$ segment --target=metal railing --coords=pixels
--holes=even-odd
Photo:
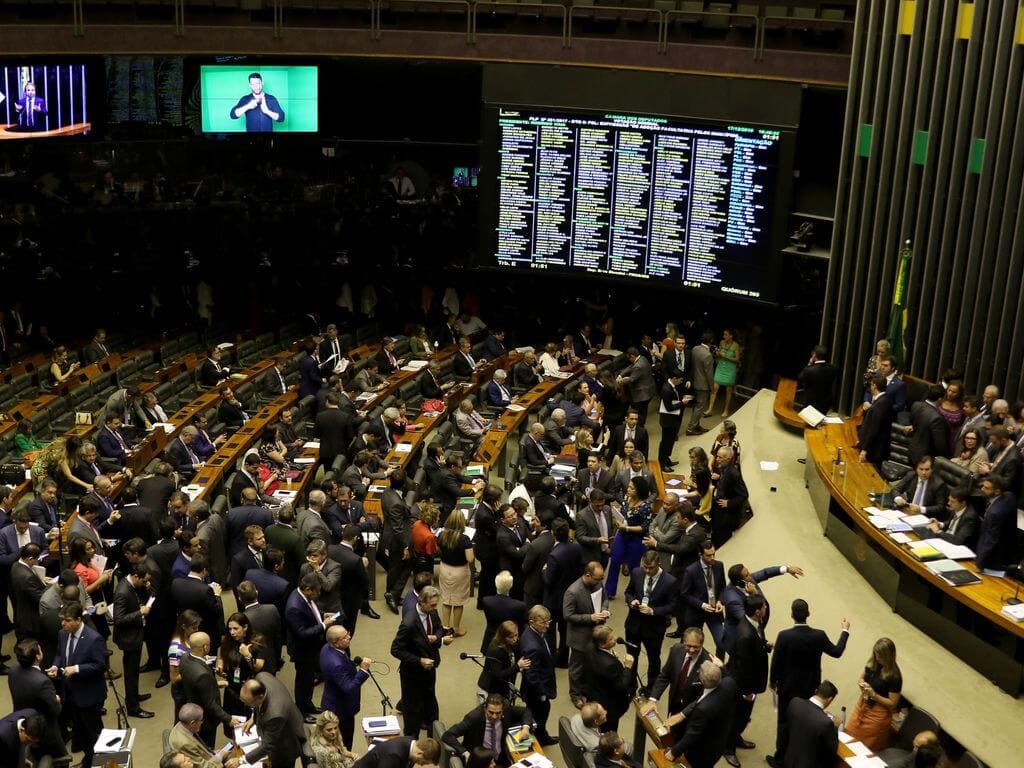
[[[367,0],[370,21],[369,32],[372,40],[380,41],[385,33],[382,12],[394,11],[398,19],[406,8],[414,13],[422,8],[453,9],[465,20],[466,43],[471,45],[478,42],[478,21],[481,14],[520,16],[525,9],[536,18],[556,18],[560,23],[562,48],[572,48],[574,36],[574,22],[595,21],[648,20],[657,25],[657,54],[667,54],[671,45],[698,42],[693,36],[680,40],[675,33],[685,27],[697,27],[705,19],[714,19],[720,23],[706,29],[727,33],[736,29],[754,31],[749,47],[743,40],[730,42],[732,48],[749,48],[754,60],[762,61],[768,48],[768,33],[777,29],[824,35],[852,30],[854,22],[848,19],[754,14],[740,11],[643,8],[632,6],[595,5],[592,1],[575,4],[552,2],[516,2],[508,0]],[[272,12],[272,35],[276,40],[286,35],[285,0],[267,0]],[[173,34],[177,37],[185,37],[187,0],[173,0]],[[84,0],[71,0],[73,36],[80,37],[86,34]],[[599,34],[603,38],[643,42],[642,37]],[[355,10],[343,6],[339,10]],[[399,23],[397,28],[408,28]]]

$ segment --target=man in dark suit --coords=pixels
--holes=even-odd
[[[1012,492],[1016,496],[1021,493],[1022,461],[1021,454],[1015,443],[1009,430],[1006,426],[996,425],[989,430],[989,444],[985,447],[989,455],[989,462],[983,462],[979,468],[979,474],[986,476],[996,474],[1003,478],[1005,490]]]
[[[798,397],[802,403],[812,406],[822,414],[826,414],[835,406],[835,386],[838,376],[838,369],[827,360],[827,349],[821,345],[816,345],[806,367],[798,375],[797,380],[803,396],[798,393]]]
[[[293,586],[282,576],[285,556],[281,550],[270,545],[264,552],[264,567],[260,569],[251,569],[245,573],[245,580],[251,581],[258,590],[260,604],[276,606],[279,612],[283,618],[288,596],[293,590]]]
[[[233,559],[236,554],[245,550],[250,543],[248,530],[254,526],[264,531],[274,523],[272,512],[260,505],[258,495],[255,491],[248,493],[243,489],[239,500],[240,504],[230,509],[227,513],[225,537],[227,541],[227,554]]]
[[[737,629],[743,622],[745,614],[745,598],[749,596],[758,596],[765,599],[765,610],[760,622],[763,634],[765,632],[770,615],[770,607],[760,586],[762,582],[780,575],[788,574],[795,578],[803,577],[803,570],[797,566],[778,566],[765,568],[753,573],[742,563],[736,563],[728,569],[729,584],[722,592],[722,599],[726,629],[724,647],[726,651],[731,651],[735,640]]]
[[[498,328],[492,328],[490,334],[485,338],[483,348],[484,352],[483,357],[488,360],[495,360],[507,354],[507,348],[505,342],[506,333],[504,329]]]
[[[526,605],[530,606],[543,603],[544,594],[543,570],[555,541],[549,525],[555,521],[538,512],[531,521],[533,536],[522,562],[523,586],[523,598]]]
[[[259,745],[245,754],[245,761],[250,764],[266,759],[273,768],[292,768],[301,755],[306,736],[302,715],[290,697],[284,684],[269,672],[262,672],[243,684],[240,694],[241,701],[253,710],[253,721],[261,737]]]
[[[663,472],[671,472],[677,463],[672,461],[671,456],[681,426],[686,405],[693,400],[684,386],[685,382],[681,375],[670,375],[659,391],[659,423],[662,433],[658,448],[658,460]]]
[[[341,396],[336,392],[330,392],[327,397],[324,410],[316,414],[316,434],[319,438],[319,458],[324,466],[330,469],[336,458],[346,452],[354,434],[355,426],[349,416],[340,408]]]
[[[893,408],[893,414],[899,414],[906,410],[906,386],[896,372],[896,361],[891,354],[881,354],[879,358],[879,372],[886,381],[886,391]],[[870,386],[864,391],[864,410],[872,409]]]
[[[146,567],[141,563],[130,568],[126,576],[119,581],[115,589],[114,600],[113,640],[122,651],[124,670],[125,698],[129,716],[144,719],[152,718],[155,714],[140,707],[139,672],[145,633],[145,618],[150,612],[151,606],[142,601],[149,596],[149,573]]]
[[[945,514],[932,518],[927,527],[944,540],[957,545],[963,545],[975,550],[981,523],[980,518],[977,513],[969,504],[970,495],[968,489],[961,487],[953,489],[949,494],[946,507]]]
[[[395,353],[397,342],[394,338],[386,337],[382,341],[381,348],[376,355],[376,359],[380,373],[385,377],[389,376],[398,370],[405,362],[405,358],[398,358]]]
[[[30,521],[36,523],[44,534],[59,525],[59,520],[57,512],[57,497],[58,491],[56,482],[47,477],[41,484],[39,493],[26,507]]]
[[[497,508],[503,493],[502,488],[488,483],[481,492],[480,502],[472,515],[470,523],[476,530],[473,542],[475,559],[480,562],[480,573],[478,579],[477,608],[481,610],[483,598],[494,594],[494,580],[499,571],[496,544],[496,536],[499,519]]]
[[[40,550],[40,554],[47,549],[46,529],[31,523],[28,510],[23,508],[12,512],[12,519],[13,525],[8,525],[0,529],[0,566],[5,570],[5,578],[9,576],[12,568],[21,555],[22,541],[37,545]],[[17,602],[17,594],[12,591],[10,596]]]
[[[950,442],[949,425],[936,408],[944,395],[944,389],[938,385],[931,385],[924,400],[911,404],[911,426],[901,428],[905,433],[909,433],[909,442],[908,451],[911,462],[916,465],[924,456],[939,456],[948,457],[950,452]]]
[[[192,450],[191,445],[199,432],[194,426],[186,426],[181,432],[178,438],[174,440],[165,448],[164,455],[169,465],[186,480],[190,480],[203,463],[202,459]]]
[[[429,738],[417,740],[409,736],[390,739],[369,751],[353,765],[353,768],[410,768],[423,765],[436,765],[440,757],[440,745],[436,740]]]
[[[511,706],[501,694],[491,693],[483,703],[472,709],[457,723],[446,730],[441,738],[444,744],[467,763],[473,750],[482,747],[494,752],[497,765],[506,768],[518,759],[509,753],[506,737],[512,729],[518,729],[511,739],[528,736],[533,726],[533,717],[528,707]]]
[[[896,506],[907,514],[922,514],[928,517],[942,516],[945,512],[949,490],[941,478],[933,474],[933,461],[931,456],[926,455],[919,458],[916,462],[915,470],[907,473],[902,479],[892,486]]]
[[[312,701],[312,696],[319,658],[319,653],[324,641],[325,630],[339,622],[333,617],[323,615],[316,602],[320,595],[321,582],[317,574],[309,573],[300,578],[299,587],[288,598],[284,616],[287,629],[287,641],[289,654],[295,666],[295,703],[309,722],[315,722],[316,709]]]
[[[614,457],[622,454],[623,446],[626,441],[632,441],[636,450],[647,456],[649,446],[649,436],[641,420],[640,415],[636,409],[632,408],[627,412],[625,422],[613,429],[609,438],[606,460],[610,463]]]
[[[368,669],[373,660],[367,657],[351,659],[348,654],[352,637],[346,628],[340,625],[336,625],[329,628],[326,633],[326,641],[319,655],[319,664],[324,684],[321,708],[333,712],[339,718],[339,729],[343,742],[348,749],[352,749],[355,721],[355,717],[360,708],[361,687],[369,677]]]
[[[698,674],[704,663],[712,661],[714,657],[704,648],[704,631],[694,626],[684,630],[682,641],[670,649],[667,661],[648,691],[648,700],[644,707],[645,712],[656,707],[657,702],[667,687],[669,692],[668,701],[668,711],[669,717],[666,723],[672,728],[672,735],[675,740],[681,738],[684,729],[682,717],[676,717],[694,703],[704,691]]]
[[[334,371],[340,362],[347,358],[347,351],[342,349],[336,324],[331,323],[325,329],[324,335],[317,348],[317,357],[321,370],[326,374]]]
[[[432,722],[438,718],[438,703],[436,693],[436,680],[437,668],[441,662],[440,649],[443,644],[451,644],[452,634],[445,634],[437,608],[440,594],[436,587],[426,586],[420,591],[416,608],[403,618],[391,647],[391,655],[399,660],[399,671],[402,699],[404,706],[404,735],[416,737],[423,728],[429,729]]]
[[[17,643],[14,650],[17,664],[12,666],[8,674],[8,684],[11,697],[11,705],[14,710],[33,710],[46,717],[45,734],[39,740],[39,749],[42,754],[47,754],[54,758],[60,758],[66,755],[66,749],[58,722],[62,709],[61,701],[56,692],[54,682],[40,669],[44,654],[41,646],[36,640],[28,638]]]
[[[657,539],[652,536],[645,537],[644,542],[645,546],[661,553],[668,553],[670,557],[668,570],[679,583],[682,579],[686,568],[698,559],[699,545],[707,538],[707,532],[696,520],[696,514],[691,503],[686,499],[679,501],[675,509],[680,535],[674,542],[664,539]],[[685,625],[685,619],[681,612],[677,612],[681,628]],[[669,493],[666,497],[676,495]]]
[[[512,389],[524,391],[530,389],[538,384],[540,380],[540,367],[537,361],[536,355],[532,350],[526,352],[521,360],[514,365],[512,371]]]
[[[206,558],[200,554],[191,559],[187,576],[174,578],[171,583],[171,598],[176,615],[187,609],[195,610],[201,617],[201,630],[208,634],[218,647],[223,630],[223,609],[220,596],[205,580],[208,574]]]
[[[810,699],[794,698],[789,703],[786,719],[788,729],[787,740],[789,747],[781,764],[782,768],[818,768],[835,763],[838,746],[838,734],[837,725],[827,711],[837,694],[836,686],[827,680],[821,682]]]
[[[990,474],[982,481],[981,490],[987,502],[985,513],[982,518],[976,551],[976,563],[980,569],[1002,569],[1019,561],[1017,553],[1017,503],[1015,495],[1007,489],[1006,479],[996,474]]]
[[[727,584],[723,563],[715,559],[716,547],[709,539],[700,544],[700,554],[698,560],[686,568],[683,578],[680,595],[688,610],[684,624],[688,627],[701,627],[706,624],[716,644],[716,654],[720,657],[724,656],[725,627],[724,622],[724,606],[721,601],[721,595]]]
[[[551,621],[547,640],[554,649],[557,643],[556,667],[567,668],[569,655],[567,626],[563,613],[563,594],[581,575],[583,568],[583,562],[580,545],[569,540],[570,529],[564,520],[556,520],[551,527],[555,543],[547,558],[543,573],[544,591],[543,605],[550,611]]]
[[[138,503],[136,489],[129,485],[122,490],[118,498],[122,505],[119,511],[121,518],[116,527],[117,538],[124,540],[139,538],[148,546],[156,543],[159,536],[157,516],[153,510]]]
[[[392,472],[390,479],[390,487],[381,494],[381,507],[383,522],[380,547],[387,555],[388,563],[385,601],[393,613],[398,613],[398,604],[402,598],[402,591],[411,572],[411,536],[412,514],[403,497],[407,478],[405,470],[399,469]]]
[[[37,564],[43,550],[37,543],[29,543],[21,547],[20,556],[11,567],[11,594],[14,599],[15,636],[19,640],[29,637],[39,639],[41,628],[39,610],[39,602],[45,589],[44,584],[34,569]]]
[[[315,396],[320,389],[323,383],[319,360],[316,355],[316,345],[309,341],[305,347],[305,356],[299,361],[299,368],[300,380],[298,394],[299,399],[309,396]]]
[[[721,668],[710,662],[704,662],[699,671],[701,683],[707,694],[699,699],[686,718],[686,727],[682,738],[666,751],[666,755],[674,762],[684,755],[692,768],[713,768],[726,751],[737,697],[735,681],[723,674]]]
[[[849,635],[850,623],[844,618],[841,622],[842,631],[837,643],[833,644],[823,630],[808,627],[809,608],[806,601],[797,598],[792,605],[792,615],[794,626],[779,633],[774,648],[769,675],[770,688],[776,692],[778,700],[778,728],[775,754],[768,761],[770,765],[781,765],[787,753],[786,742],[787,728],[786,715],[790,701],[795,698],[809,698],[821,682],[821,655],[825,654],[833,658],[840,658],[845,650]]]
[[[83,612],[81,603],[68,603],[61,610],[61,630],[58,634],[57,651],[53,666],[45,672],[51,677],[62,676],[64,683],[63,703],[69,708],[71,715],[72,751],[83,751],[83,765],[92,766],[93,747],[103,727],[101,711],[106,697],[106,683],[104,678],[107,668],[106,644],[100,634],[83,623]]]
[[[551,620],[550,612],[543,606],[533,606],[528,612],[528,626],[521,635],[520,648],[522,658],[530,660],[530,666],[523,670],[521,686],[524,702],[533,715],[536,722],[535,737],[542,746],[549,746],[558,742],[547,733],[547,722],[551,707],[551,702],[557,695],[555,668],[555,659],[546,637]]]
[[[274,398],[285,393],[288,388],[284,373],[285,361],[277,357],[272,366],[262,378],[261,387],[263,394],[267,397]]]
[[[526,623],[529,606],[523,601],[510,596],[508,592],[512,589],[513,577],[508,571],[500,571],[494,580],[497,593],[486,597],[481,600],[482,609],[486,623],[481,644],[481,652],[486,654],[492,640],[499,626],[505,621],[513,621],[522,630]]]
[[[513,575],[514,583],[511,593],[513,597],[522,598],[524,593],[524,586],[523,563],[532,546],[520,525],[515,508],[509,504],[499,510],[501,517],[501,525],[497,528],[496,539],[496,545],[498,553],[498,566],[500,571],[507,571]]]
[[[625,603],[630,608],[625,623],[626,640],[634,646],[634,652],[638,654],[638,648],[642,645],[647,656],[647,683],[650,687],[659,674],[661,667],[661,648],[677,597],[678,587],[676,579],[661,568],[660,557],[656,551],[648,551],[643,554],[640,566],[632,570],[631,577],[625,591]]]
[[[716,457],[716,469],[720,476],[714,488],[710,515],[712,523],[712,538],[716,546],[721,546],[731,537],[733,532],[741,525],[743,516],[749,508],[749,493],[739,469],[735,462],[735,453],[730,446],[719,447]]]
[[[218,724],[229,738],[233,737],[231,717],[221,706],[221,696],[214,670],[206,663],[206,658],[211,652],[210,636],[203,632],[196,632],[189,636],[189,654],[182,656],[178,663],[186,702],[201,706],[204,712],[204,721],[199,733],[200,738],[211,749],[215,749],[214,745]]]
[[[614,478],[612,474],[604,464],[601,456],[595,452],[590,452],[587,457],[585,467],[578,471],[575,486],[575,496],[578,510],[588,503],[590,491],[599,490],[607,494]]]
[[[756,746],[743,738],[742,734],[749,722],[756,696],[766,690],[768,681],[768,657],[772,647],[765,639],[763,621],[767,608],[766,601],[758,595],[747,595],[744,601],[744,618],[737,627],[734,647],[730,652],[727,670],[736,684],[739,696],[732,722],[732,729],[725,753],[726,761],[735,766],[739,762],[735,756],[735,748],[752,749]]]
[[[891,430],[894,417],[892,401],[885,391],[885,378],[876,374],[869,383],[871,407],[864,411],[863,420],[858,431],[858,446],[860,450],[860,460],[878,465],[889,459],[891,447]]]
[[[546,450],[553,455],[560,455],[568,444],[572,444],[574,439],[571,429],[567,426],[565,409],[555,408],[551,413],[549,418],[544,423],[544,438],[543,443]]]
[[[154,468],[152,475],[142,477],[137,484],[138,499],[141,506],[154,511],[158,521],[167,511],[167,504],[171,495],[175,490],[175,483],[170,477],[173,467],[166,462],[158,462]]]
[[[461,337],[459,341],[459,348],[457,353],[452,357],[453,371],[456,377],[464,379],[470,378],[474,372],[478,363],[476,359],[472,354],[472,345],[470,339],[466,337]]]
[[[615,532],[612,523],[611,511],[607,504],[606,493],[598,488],[589,493],[589,504],[578,512],[576,519],[576,534],[575,538],[581,549],[581,559],[584,564],[593,561],[607,564],[610,554],[610,542]]]
[[[350,635],[354,636],[359,612],[363,610],[369,595],[370,576],[367,570],[368,560],[355,552],[355,546],[362,536],[358,525],[348,524],[342,529],[342,540],[340,544],[329,546],[329,557],[340,566],[341,582],[344,587],[341,594],[343,617],[342,623]],[[368,615],[372,618],[380,618],[370,607]]]
[[[545,425],[536,421],[530,427],[528,432],[520,442],[520,464],[528,471],[542,472],[546,473],[555,460],[554,456],[550,454],[544,444],[545,432]]]
[[[233,589],[237,590],[237,586],[245,579],[245,574],[252,569],[259,569],[264,567],[264,552],[266,548],[266,538],[263,528],[257,525],[250,525],[245,527],[246,546],[232,556],[228,584]]]
[[[45,717],[33,709],[19,709],[0,719],[0,765],[9,766],[13,768],[25,768],[36,763],[29,763],[32,752],[46,737],[47,725]]]
[[[431,361],[420,375],[418,379],[420,395],[426,400],[443,400],[445,392],[445,385],[442,385],[440,365],[434,361]]]
[[[504,410],[511,402],[514,396],[507,384],[507,374],[504,370],[500,369],[495,370],[492,379],[488,384],[486,388],[486,403],[491,406],[500,410]]]
[[[258,590],[251,581],[242,581],[236,589],[240,611],[245,613],[252,625],[254,633],[261,635],[270,645],[272,657],[277,660],[277,669],[281,668],[284,645],[283,641],[284,629],[281,615],[276,606],[260,604]]]
[[[200,367],[199,380],[201,386],[208,388],[213,388],[230,377],[230,368],[221,364],[222,354],[222,350],[218,347],[211,347],[207,353],[207,357]]]
[[[241,403],[237,398],[229,385],[223,383],[218,390],[220,397],[217,413],[217,419],[229,430],[235,430],[241,427],[251,418]]]
[[[636,347],[630,347],[626,351],[630,364],[619,373],[616,379],[617,384],[628,386],[632,408],[638,412],[641,422],[646,421],[647,411],[650,400],[657,395],[657,389],[654,379],[650,361],[640,353]],[[647,454],[646,446],[642,451]]]
[[[616,637],[612,629],[606,625],[593,628],[590,646],[585,653],[583,665],[587,700],[599,702],[606,709],[607,719],[603,727],[607,730],[617,730],[619,719],[628,711],[635,683],[633,668],[637,658],[627,653],[624,660],[615,655]]]
[[[96,444],[100,457],[100,464],[111,471],[126,466],[128,453],[131,449],[131,445],[126,437],[121,433],[121,416],[117,413],[107,413],[105,417],[105,423],[98,433],[96,439]]]

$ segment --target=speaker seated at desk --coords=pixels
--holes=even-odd
[[[535,728],[533,716],[528,707],[511,706],[501,694],[491,693],[483,704],[469,711],[460,722],[449,728],[442,736],[445,745],[464,757],[467,762],[474,747],[486,747],[497,754],[496,763],[506,768],[519,758],[510,752],[507,735],[515,742],[526,742]]]

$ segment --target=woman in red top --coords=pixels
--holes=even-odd
[[[433,573],[434,565],[434,557],[438,551],[438,543],[434,531],[438,525],[439,515],[439,508],[433,504],[420,504],[420,518],[414,522],[411,528],[411,534],[413,565],[413,574],[423,571]]]

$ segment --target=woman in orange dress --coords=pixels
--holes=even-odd
[[[881,638],[875,643],[872,654],[858,683],[861,693],[848,720],[845,730],[848,734],[861,741],[877,754],[888,746],[892,732],[892,715],[901,702],[902,676],[896,661],[896,650],[893,641],[888,638]]]

